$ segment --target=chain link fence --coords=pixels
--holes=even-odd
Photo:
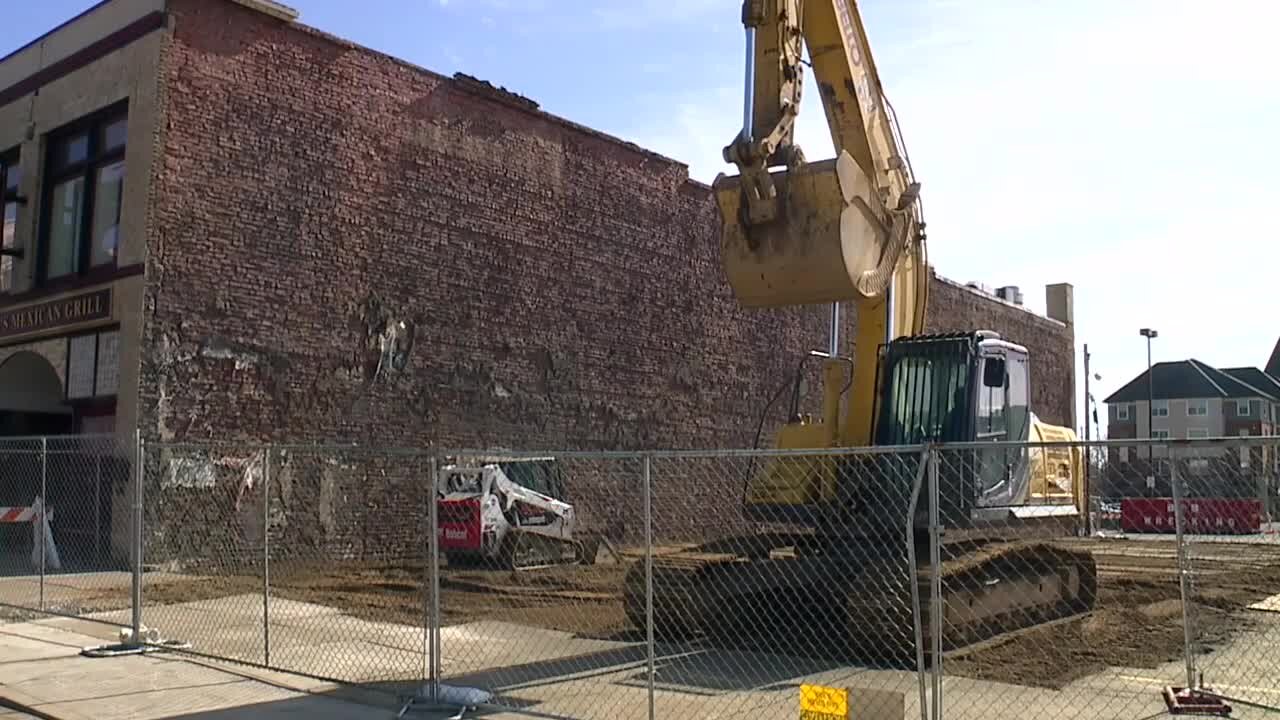
[[[1146,717],[1180,707],[1229,704],[1237,717],[1280,705],[1274,678],[1280,676],[1280,438],[1039,444],[996,443],[795,452],[522,453],[227,443],[122,443],[111,437],[11,439],[0,446],[5,524],[0,524],[0,604],[7,622],[62,614],[100,624],[104,637],[120,628],[143,628],[142,641],[186,652],[444,702],[576,718],[685,717],[917,717]]]
[[[1280,443],[1274,440],[1223,442],[1192,441],[1171,448],[1166,464],[1172,486],[1173,509],[1164,508],[1166,516],[1172,511],[1182,576],[1182,593],[1186,603],[1184,660],[1187,673],[1180,686],[1205,687],[1204,691],[1238,712],[1261,709],[1280,710],[1280,621],[1280,540],[1276,498],[1280,485]]]
[[[796,683],[851,689],[862,695],[896,695],[911,713],[923,699],[924,638],[928,628],[917,623],[921,602],[927,603],[927,550],[920,555],[911,521],[924,481],[924,455],[918,448],[898,451],[825,453],[754,453],[658,456],[653,459],[652,621],[660,664],[654,682],[665,691],[655,701],[662,716],[791,717],[797,712]]]
[[[131,446],[121,445],[114,436],[81,435],[40,438],[19,438],[0,441],[0,616],[13,620],[45,615],[59,615],[103,621],[105,634],[113,612],[129,611],[133,598],[129,531]]]
[[[621,717],[646,705],[649,659],[642,613],[636,626],[632,592],[644,589],[643,574],[637,585],[635,572],[644,566],[647,525],[644,460],[635,456],[549,455],[500,455],[467,452],[443,456],[438,516],[440,553],[439,636],[441,678],[450,686],[479,688],[493,694],[492,705],[513,709],[530,708],[561,717]]]
[[[142,624],[188,646],[188,651],[341,682],[373,686],[421,680],[427,667],[428,638],[430,518],[434,456],[423,451],[330,447],[258,446],[213,444],[185,445],[148,443],[144,446],[143,587]]]

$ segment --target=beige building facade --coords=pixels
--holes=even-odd
[[[116,432],[132,434],[137,413],[136,396],[148,186],[155,141],[156,69],[164,20],[162,0],[117,0],[99,5],[0,60],[0,160],[5,186],[3,254],[0,276],[0,433],[7,436]]]

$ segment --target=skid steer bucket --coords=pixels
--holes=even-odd
[[[742,306],[765,307],[857,300],[880,295],[890,277],[895,253],[890,250],[891,220],[883,210],[872,182],[846,151],[837,158],[805,164],[794,170],[770,172],[776,192],[777,217],[769,222],[747,226],[744,220],[741,176],[720,175],[713,183],[721,218],[721,258],[730,286]]]

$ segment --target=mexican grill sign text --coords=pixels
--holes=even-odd
[[[106,288],[92,292],[15,309],[0,311],[0,338],[51,329],[109,317],[111,310],[111,288]]]

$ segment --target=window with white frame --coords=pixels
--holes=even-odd
[[[1154,400],[1152,407],[1152,413],[1153,417],[1167,417],[1169,414],[1169,405],[1168,400]]]
[[[1207,399],[1199,398],[1201,399],[1187,399],[1187,416],[1206,416],[1208,413],[1208,403]]]
[[[1153,429],[1150,436],[1154,439],[1160,439],[1162,440],[1169,439],[1170,435],[1170,431],[1167,429]]]
[[[1238,400],[1236,404],[1237,406],[1237,416],[1242,417],[1246,417],[1250,416],[1250,404],[1248,400]]]
[[[1117,406],[1116,407],[1116,420],[1128,420],[1130,417],[1130,404],[1122,404]]]
[[[1209,436],[1208,430],[1201,428],[1193,428],[1187,430],[1187,439],[1207,439]]]

